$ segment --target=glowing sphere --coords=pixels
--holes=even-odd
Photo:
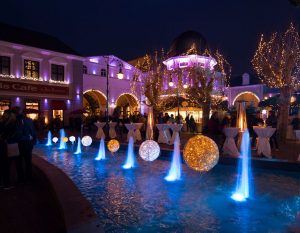
[[[140,146],[139,150],[139,154],[142,159],[146,161],[153,161],[158,158],[158,157],[160,153],[160,148],[158,143],[152,140],[145,140]]]
[[[119,150],[120,146],[120,143],[117,141],[119,140],[113,139],[109,141],[107,145],[109,151],[113,153]]]
[[[82,145],[88,147],[86,146],[90,146],[92,143],[92,138],[89,136],[84,136],[81,141]]]
[[[69,139],[70,142],[73,143],[75,142],[76,138],[74,136],[70,136]]]
[[[57,143],[58,139],[57,137],[53,137],[52,141],[55,143]]]
[[[69,138],[68,140],[68,137],[63,137],[63,142],[68,142]]]
[[[219,158],[219,152],[218,147],[214,141],[208,137],[200,135],[198,135],[189,139],[184,148],[183,152],[183,156],[185,161],[188,166],[194,170],[199,171],[208,171],[214,167],[218,162]]]

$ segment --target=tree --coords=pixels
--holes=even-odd
[[[165,110],[167,102],[166,100],[162,98],[163,90],[162,86],[163,86],[164,77],[168,74],[166,68],[162,62],[164,59],[164,53],[163,49],[159,55],[157,51],[153,56],[147,54],[138,61],[136,67],[138,72],[134,76],[131,82],[131,88],[134,93],[139,92],[143,94],[147,98],[146,105],[153,107],[154,114]]]
[[[141,91],[147,98],[148,105],[153,107],[154,114],[167,110],[174,106],[174,102],[181,103],[184,96],[191,102],[199,107],[202,107],[203,113],[203,126],[206,126],[208,121],[212,102],[216,105],[220,104],[224,99],[224,87],[227,86],[228,80],[231,74],[231,67],[222,54],[217,51],[213,56],[212,56],[207,49],[202,55],[208,57],[212,57],[218,62],[213,71],[211,68],[211,59],[207,59],[208,63],[203,65],[195,62],[193,66],[184,68],[179,67],[175,67],[171,70],[167,70],[167,68],[163,63],[165,58],[163,49],[160,54],[156,53],[152,56],[146,55],[138,61],[136,67],[140,72],[135,75],[131,83],[132,91],[137,92],[140,82]],[[194,45],[184,55],[198,55]],[[176,82],[176,88],[168,88],[169,81]],[[188,88],[184,88],[184,84],[186,84],[188,79],[188,83],[193,83]]]
[[[258,47],[252,60],[253,67],[262,82],[269,87],[281,89],[280,90],[278,126],[278,133],[280,141],[285,142],[288,123],[287,118],[288,120],[289,109],[291,96],[294,91],[300,88],[300,40],[299,35],[292,22],[284,34],[277,33],[273,33],[269,39],[265,39],[262,34],[258,46]]]
[[[197,105],[202,108],[203,113],[203,117],[202,122],[203,128],[206,127],[209,119],[209,115],[212,105],[216,106],[220,105],[224,98],[224,88],[228,85],[228,81],[231,75],[231,66],[220,52],[216,51],[215,55],[213,57],[216,59],[217,63],[214,70],[210,70],[209,66],[202,67],[196,65],[188,69],[189,76],[193,81],[193,85],[187,88],[186,94],[189,100]]]
[[[289,0],[290,4],[296,7],[300,6],[300,0]]]

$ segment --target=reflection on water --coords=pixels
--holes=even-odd
[[[37,149],[46,151],[45,159],[59,167],[69,175],[85,196],[92,204],[99,217],[99,221],[104,225],[106,232],[244,232],[285,232],[287,227],[295,218],[296,213],[300,211],[300,178],[298,173],[282,173],[278,171],[271,172],[259,170],[253,172],[255,187],[252,198],[248,201],[243,203],[237,203],[230,198],[231,192],[235,184],[237,174],[234,167],[217,165],[212,171],[202,174],[192,171],[183,164],[182,169],[182,178],[178,182],[170,183],[164,180],[170,165],[169,161],[157,160],[151,163],[138,159],[139,166],[135,169],[124,170],[121,166],[125,158],[125,152],[119,152],[105,160],[99,161],[94,160],[97,150],[92,148],[82,154],[76,155],[41,146]]]

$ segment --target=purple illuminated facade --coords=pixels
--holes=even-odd
[[[63,121],[64,125],[68,125],[69,113],[74,110],[82,108],[82,70],[83,58],[76,55],[47,50],[6,41],[0,41],[0,57],[1,61],[0,84],[0,109],[1,113],[6,109],[13,106],[20,106],[28,112],[30,117],[35,118],[42,117],[46,123],[50,122],[53,118],[57,117]]]

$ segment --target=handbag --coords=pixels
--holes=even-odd
[[[14,157],[19,156],[20,152],[19,154],[19,148],[18,143],[9,143],[11,144],[7,144],[7,157]]]

